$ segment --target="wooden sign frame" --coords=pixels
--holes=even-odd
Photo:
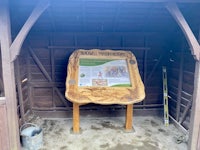
[[[139,73],[136,59],[134,55],[129,51],[124,51],[104,50],[100,50],[94,49],[96,50],[78,50],[74,52],[73,53],[70,57],[69,59],[67,76],[66,85],[66,92],[65,94],[68,99],[69,100],[73,102],[86,104],[84,103],[110,104],[131,104],[139,102],[143,100],[145,96],[144,87],[144,86]],[[130,87],[126,86],[126,87],[121,86],[121,87],[99,86],[83,86],[83,87],[79,85],[80,66],[80,59],[91,59],[100,60],[104,59],[111,60],[126,60],[129,76],[131,86]],[[117,81],[120,78],[116,78]]]
[[[104,105],[111,104],[120,104],[127,105],[125,129],[128,131],[132,131],[133,104],[141,101],[145,98],[145,94],[144,85],[139,74],[137,62],[135,56],[129,51],[103,50],[94,49],[92,50],[85,50],[81,49],[73,52],[69,59],[67,72],[66,87],[65,97],[73,103],[73,132],[78,134],[80,130],[79,125],[80,116],[79,113],[79,106],[85,104],[89,103],[104,104]],[[110,73],[114,73],[118,72],[116,77],[116,73],[112,79],[113,80],[118,80],[122,79],[124,81],[122,82],[110,82],[113,83],[118,83],[123,84],[122,86],[113,86],[113,84],[107,83],[108,81],[102,85],[93,85],[91,80],[95,80],[104,81],[108,79],[107,77],[113,77]],[[90,66],[92,63],[96,63],[91,74],[86,71],[91,71],[92,66],[88,67],[88,62]],[[81,60],[86,60],[85,65],[82,65]],[[96,76],[96,79],[90,77],[86,78],[86,77],[92,75]],[[83,76],[85,81],[80,81],[81,76],[82,78]],[[87,83],[87,79],[91,81],[88,85]],[[123,82],[127,83],[125,84],[130,86],[124,86]],[[99,59],[101,61],[95,61]]]

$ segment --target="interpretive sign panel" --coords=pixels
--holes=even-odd
[[[65,94],[67,99],[73,102],[86,104],[84,103],[114,104],[132,104],[143,100],[145,96],[144,87],[139,73],[136,59],[134,55],[129,51],[104,50],[92,49],[94,50],[78,50],[73,52],[69,59],[67,74],[66,85],[66,90]]]
[[[80,58],[79,61],[79,80],[78,85],[81,86],[99,86],[126,87],[130,87],[131,85],[130,77],[129,76],[129,72],[126,60],[108,59],[92,59]]]

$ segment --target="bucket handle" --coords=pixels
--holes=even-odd
[[[23,124],[20,128],[20,134],[22,131],[23,127],[27,126],[25,125],[35,126],[33,127],[38,127],[39,128],[36,124],[30,123],[27,123]]]

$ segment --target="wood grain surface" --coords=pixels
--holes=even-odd
[[[129,51],[104,50],[93,49],[91,50],[84,50],[80,49],[73,52],[69,59],[67,74],[66,85],[66,90],[65,94],[66,98],[72,102],[78,103],[81,104],[89,103],[104,104],[124,104],[124,105],[136,103],[142,101],[145,97],[144,85],[142,81],[139,73],[136,59],[134,55]],[[131,87],[104,87],[90,86],[80,87],[79,88],[78,83],[79,59],[81,58],[110,59],[124,59],[127,61],[130,79],[131,85]]]

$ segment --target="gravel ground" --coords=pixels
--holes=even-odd
[[[31,116],[30,122],[34,123],[41,127],[43,131],[43,141],[44,143],[40,150],[187,150],[187,144],[184,142],[177,144],[177,138],[185,135],[178,130],[172,123],[167,127],[164,126],[161,118],[157,117],[134,117],[133,122],[135,132],[125,132],[124,128],[124,124],[125,120],[124,117],[100,118],[81,118],[80,124],[81,128],[81,134],[73,134],[71,131],[72,123],[72,119],[42,119],[36,116]],[[23,147],[22,150],[26,150]]]

